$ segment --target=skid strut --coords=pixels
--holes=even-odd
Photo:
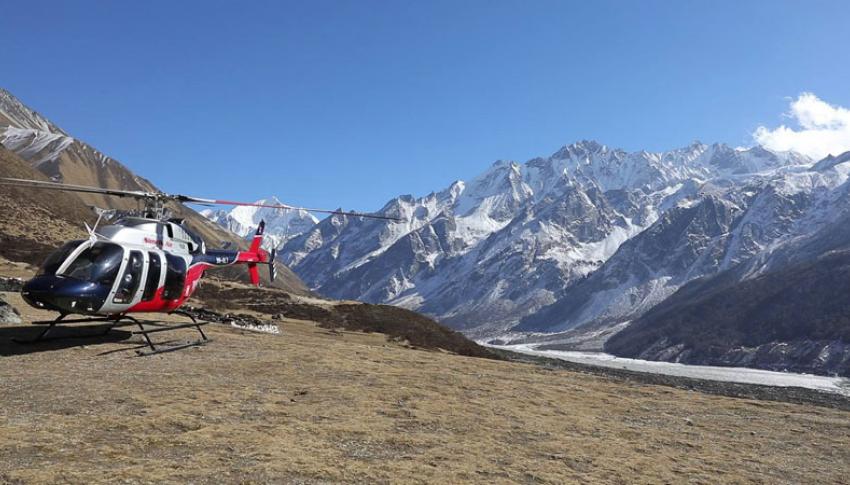
[[[168,314],[176,314],[188,317],[192,320],[192,323],[165,326],[152,329],[145,329],[141,322],[137,322],[140,330],[132,333],[143,336],[147,344],[150,348],[150,351],[137,350],[137,354],[140,356],[150,355],[174,351],[202,345],[210,341],[203,331],[201,327],[208,324],[210,322],[198,322],[190,313],[179,310],[174,310]],[[194,327],[201,334],[201,339],[176,346],[172,346],[165,348],[157,348],[149,336],[150,334],[175,330]]]
[[[35,321],[31,324],[38,325],[45,325],[45,329],[34,338],[30,339],[12,339],[15,343],[27,345],[42,342],[65,339],[83,339],[104,336],[110,332],[114,328],[136,324],[138,322],[134,318],[126,315],[122,315],[114,317],[93,317],[73,319],[66,320],[67,314],[63,314],[53,320],[45,321]],[[53,337],[47,335],[59,324],[82,323],[100,323],[107,322],[110,324],[102,332],[96,333]],[[129,320],[123,323],[122,320]]]

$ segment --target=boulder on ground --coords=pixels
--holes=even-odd
[[[23,281],[21,278],[7,277],[0,277],[0,291],[11,292],[20,292],[23,287]]]
[[[0,297],[0,324],[18,324],[22,323],[21,317],[19,312],[10,304],[3,299],[1,294]]]

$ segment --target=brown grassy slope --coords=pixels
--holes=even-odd
[[[305,299],[294,297],[275,289],[250,287],[233,283],[207,281],[197,291],[194,298],[206,308],[223,311],[233,308],[246,309],[263,314],[267,317],[295,319],[313,321],[325,328],[382,333],[395,340],[406,342],[412,346],[430,349],[441,349],[467,356],[497,358],[492,352],[470,340],[461,334],[445,327],[425,316],[399,307],[351,302],[340,302],[313,298]]]
[[[8,259],[26,262],[32,264],[40,264],[49,252],[66,241],[85,237],[83,221],[93,224],[95,217],[80,199],[73,194],[54,191],[44,191],[0,185],[0,255]],[[0,177],[24,178],[47,181],[47,177],[14,154],[0,145]]]
[[[84,142],[76,140],[56,158],[58,159],[40,164],[38,169],[55,180],[65,183],[126,190],[152,191],[157,189],[152,183],[145,179],[136,175],[122,164],[113,159],[102,154]],[[77,195],[88,205],[118,209],[135,209],[139,206],[136,201],[97,194],[82,193]]]
[[[7,341],[28,328],[0,329],[0,431],[0,481],[98,483],[126,481],[133,483],[585,483],[844,483],[850,474],[850,413],[833,409],[722,397],[522,364],[408,349],[377,334],[333,333],[308,323],[282,320],[280,336],[239,332],[223,326],[208,327],[214,341],[203,348],[147,358],[130,357],[139,340],[120,334],[110,341],[84,341],[86,347],[46,346],[22,351]],[[43,317],[30,308],[22,308],[26,320]]]

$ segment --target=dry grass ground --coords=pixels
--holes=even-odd
[[[113,339],[22,348],[8,341],[11,336],[34,331],[30,326],[0,329],[0,482],[259,482],[292,483],[361,482],[678,483],[764,483],[847,482],[850,475],[850,413],[827,408],[729,398],[534,366],[411,349],[376,334],[331,332],[306,321],[280,321],[281,336],[245,333],[223,326],[208,327],[215,342],[204,347],[148,357],[133,357],[138,338],[119,333]],[[45,316],[23,305],[17,294],[5,294],[23,312],[26,321]],[[182,338],[195,337],[188,329]]]

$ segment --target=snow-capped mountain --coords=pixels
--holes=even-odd
[[[650,227],[626,243],[591,276],[564,289],[558,302],[523,320],[516,330],[558,332],[589,323],[604,327],[631,320],[665,299],[688,281],[727,270],[745,263],[753,265],[748,274],[754,276],[782,265],[775,257],[785,247],[829,225],[850,212],[847,177],[850,163],[795,166],[726,184],[721,180],[703,185],[699,193],[682,201],[667,211]]]
[[[304,209],[292,210],[246,206],[239,206],[229,210],[216,210],[208,209],[200,211],[203,216],[236,234],[244,238],[250,238],[256,230],[260,222],[266,220],[266,237],[264,243],[270,247],[277,247],[289,240],[309,230],[318,223],[318,219]],[[267,205],[281,205],[281,201],[275,197],[255,201],[256,204]]]
[[[689,270],[688,258],[699,259],[715,238],[725,234],[748,205],[777,178],[796,184],[807,177],[812,161],[795,153],[774,153],[759,147],[744,149],[698,143],[667,152],[624,152],[588,140],[566,146],[547,158],[536,158],[522,164],[500,160],[470,182],[457,181],[444,190],[422,197],[402,196],[388,202],[379,213],[404,218],[402,223],[332,216],[283,245],[283,259],[314,289],[329,296],[395,304],[431,314],[450,325],[478,337],[501,334],[518,325],[525,331],[560,331],[603,318],[609,320],[646,309],[685,282],[708,271]],[[649,277],[654,272],[635,263],[623,270],[623,278],[633,278],[651,298],[625,296],[626,301],[603,292],[612,284],[584,290],[598,296],[598,310],[579,312],[580,318],[564,318],[560,307],[572,294],[570,288],[584,288],[610,262],[630,258],[614,256],[658,232],[656,239],[672,247],[646,256],[655,265],[655,258],[670,258],[672,276]],[[769,244],[769,235],[783,228],[770,226],[765,233],[735,238],[741,248],[730,252],[722,264],[732,264],[756,251],[745,243]],[[686,227],[694,230],[693,238],[680,234]]]
[[[786,236],[743,262],[713,275],[691,281],[630,323],[604,343],[605,350],[616,355],[644,359],[712,365],[729,365],[822,374],[850,376],[850,301],[846,297],[850,289],[850,183],[845,182],[805,202],[795,201],[799,208],[794,226],[805,227],[805,231],[792,230],[793,236]],[[845,178],[850,160],[850,152],[829,161],[838,163],[822,169],[824,175]]]
[[[153,186],[149,181],[132,173],[126,166],[102,153],[84,142],[74,138],[43,116],[22,103],[8,91],[0,88],[0,144],[12,151],[53,180],[72,184],[95,185],[132,190],[153,190]],[[136,208],[135,202],[102,196],[98,194],[80,194],[81,198],[88,203],[99,207]]]

